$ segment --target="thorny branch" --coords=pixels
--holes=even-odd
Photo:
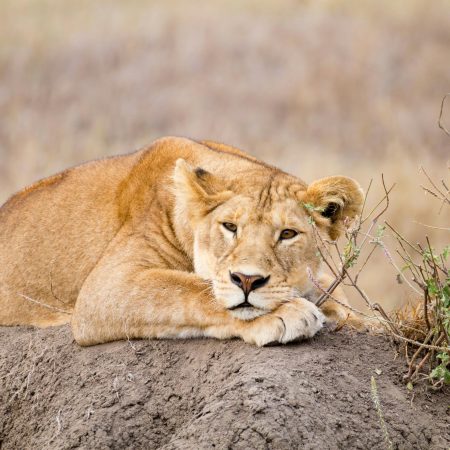
[[[377,225],[390,206],[390,194],[395,185],[388,188],[382,175],[383,197],[368,214],[363,215],[367,202],[367,194],[364,200],[361,216],[355,219],[353,224],[345,223],[343,244],[323,238],[315,222],[311,221],[318,255],[334,276],[334,280],[325,291],[309,272],[309,277],[321,294],[316,304],[320,306],[328,300],[334,301],[353,312],[372,319],[376,318],[384,327],[394,341],[404,346],[408,367],[408,371],[404,378],[407,383],[416,382],[424,377],[425,365],[429,365],[427,377],[436,389],[445,382],[450,383],[450,353],[449,349],[450,319],[450,274],[446,259],[450,256],[450,246],[440,254],[432,247],[429,237],[425,237],[425,245],[414,244],[401,234],[393,225],[385,220],[382,226]],[[378,248],[380,249],[397,274],[398,282],[403,282],[421,299],[421,303],[410,314],[398,310],[391,318],[378,303],[372,301],[359,284],[359,276],[369,263]],[[354,289],[364,301],[369,310],[376,314],[369,316],[339,301],[333,293],[341,283]],[[439,185],[421,168],[430,185],[425,190],[441,201],[443,205],[450,205],[449,189],[443,179]],[[395,251],[404,263],[403,267],[398,266],[383,240],[385,231],[389,229],[399,248]],[[374,246],[366,251],[367,255],[359,261],[362,251],[369,245]],[[417,347],[412,357],[408,356],[408,347]],[[373,185],[371,180],[367,193]],[[412,278],[406,277],[407,272]]]
[[[423,167],[419,168],[428,180],[432,188],[428,188],[422,185],[421,186],[424,191],[441,200],[442,204],[439,213],[444,205],[445,204],[450,205],[450,191],[446,184],[444,180],[440,180],[443,187],[444,191],[439,187],[437,185],[431,178],[428,174]]]
[[[371,234],[379,219],[387,210],[389,206],[389,195],[395,185],[391,186],[388,190],[385,183],[384,177],[382,174],[382,183],[384,191],[384,196],[363,220],[362,218],[367,201],[368,193],[372,184],[372,180],[370,181],[364,201],[361,216],[355,219],[354,224],[350,227],[347,222],[344,233],[346,243],[342,251],[337,242],[330,242],[324,239],[315,224],[312,223],[313,231],[319,255],[322,260],[331,271],[335,277],[334,281],[327,290],[322,293],[316,304],[320,306],[326,301],[340,284],[345,282],[356,290],[364,300],[370,310],[380,312],[383,317],[388,317],[379,304],[373,304],[358,284],[358,279],[360,274],[375,252],[376,248],[379,244],[379,240],[380,236],[372,236]],[[349,273],[349,269],[356,264],[361,252],[369,242],[375,245],[370,251],[354,278]],[[370,218],[370,224],[367,230],[363,230],[363,226]],[[381,210],[378,209],[385,203]]]
[[[59,312],[64,314],[71,315],[73,314],[70,311],[64,310],[60,308],[41,302],[26,295],[19,293],[17,295],[30,302],[51,310]]]
[[[450,132],[444,125],[442,121],[443,117],[444,105],[445,107],[446,100],[450,95],[450,93],[447,93],[443,98],[441,104],[440,112],[439,116],[438,123],[439,128],[443,130],[448,136],[450,136]]]

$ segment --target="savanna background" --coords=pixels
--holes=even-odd
[[[442,0],[297,1],[253,0],[182,1],[104,0],[0,0],[0,203],[26,184],[87,160],[132,151],[165,134],[220,141],[237,146],[308,181],[337,173],[355,178],[366,188],[373,177],[374,183],[368,203],[376,204],[382,193],[380,179],[383,172],[388,185],[396,183],[386,218],[413,242],[421,242],[427,234],[438,249],[448,243],[449,209],[440,211],[440,203],[421,189],[426,180],[419,170],[421,165],[436,179],[449,179],[450,139],[437,126],[441,99],[450,89],[450,2]],[[415,299],[396,280],[396,275],[382,251],[364,272],[362,283],[370,297],[390,309]],[[395,256],[395,240],[385,237]],[[450,126],[450,106],[443,120]],[[424,224],[448,229],[428,228]],[[354,303],[363,307],[355,296]]]

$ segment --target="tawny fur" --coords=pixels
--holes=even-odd
[[[323,325],[325,313],[329,320],[338,321],[348,317],[348,310],[329,300],[320,310],[313,303],[320,294],[307,275],[309,269],[325,288],[330,282],[322,273],[308,219],[310,213],[322,231],[334,239],[339,235],[345,217],[353,217],[361,211],[362,193],[356,182],[342,176],[317,181],[308,187],[305,183],[234,148],[212,142],[200,143],[180,138],[165,138],[136,153],[87,163],[35,184],[12,197],[0,210],[0,325],[32,325],[43,327],[71,322],[75,340],[83,346],[121,339],[208,336],[218,338],[239,337],[258,346],[313,336]],[[269,284],[252,292],[248,301],[254,306],[243,310],[230,310],[242,300],[243,292],[229,280],[230,271],[270,276]],[[299,234],[288,241],[279,241],[279,233],[286,228],[298,230]],[[238,228],[235,235],[224,228],[222,222],[234,222]],[[327,218],[322,214],[331,203],[337,206]],[[344,293],[337,291],[340,301],[346,303]],[[304,203],[317,207],[312,213]],[[351,315],[354,324],[360,320]]]

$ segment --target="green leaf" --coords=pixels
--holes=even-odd
[[[401,268],[401,271],[402,273],[407,270],[411,268],[411,266],[409,263],[405,265]]]
[[[446,370],[444,374],[444,383],[446,384],[450,384],[450,371],[448,370]]]
[[[436,379],[442,379],[444,376],[445,367],[439,366],[432,370],[432,371],[430,374],[431,378]]]
[[[446,365],[450,360],[450,356],[447,352],[444,352],[437,354],[437,358],[441,360],[441,364],[444,365]]]
[[[450,371],[445,367],[441,365],[440,365],[434,369],[433,370],[430,375],[433,379],[439,380],[443,380],[445,384],[450,384]]]
[[[435,280],[433,279],[428,279],[426,282],[428,290],[428,292],[432,295],[436,295],[439,293],[439,289]]]
[[[326,209],[323,207],[316,207],[314,204],[310,203],[303,203],[304,208],[311,212],[322,212]]]
[[[377,228],[376,233],[376,237],[378,240],[382,238],[386,229],[386,226],[384,225],[379,225]]]

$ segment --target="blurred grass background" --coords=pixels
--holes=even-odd
[[[450,2],[442,0],[295,1],[291,0],[214,1],[72,0],[0,0],[0,202],[25,185],[69,166],[94,158],[131,151],[163,135],[177,135],[225,142],[242,148],[308,181],[335,173],[355,177],[365,188],[373,177],[372,205],[381,197],[380,177],[383,172],[389,184],[395,182],[388,218],[413,241],[422,241],[427,233],[438,248],[448,243],[448,231],[425,228],[416,222],[449,228],[450,217],[439,211],[439,204],[418,186],[426,181],[419,171],[421,165],[436,179],[448,178],[450,139],[436,126],[442,97],[450,88]],[[382,254],[366,271],[362,282],[371,298],[391,308],[409,299],[409,294],[395,282],[395,274]],[[443,118],[450,127],[450,113]]]

